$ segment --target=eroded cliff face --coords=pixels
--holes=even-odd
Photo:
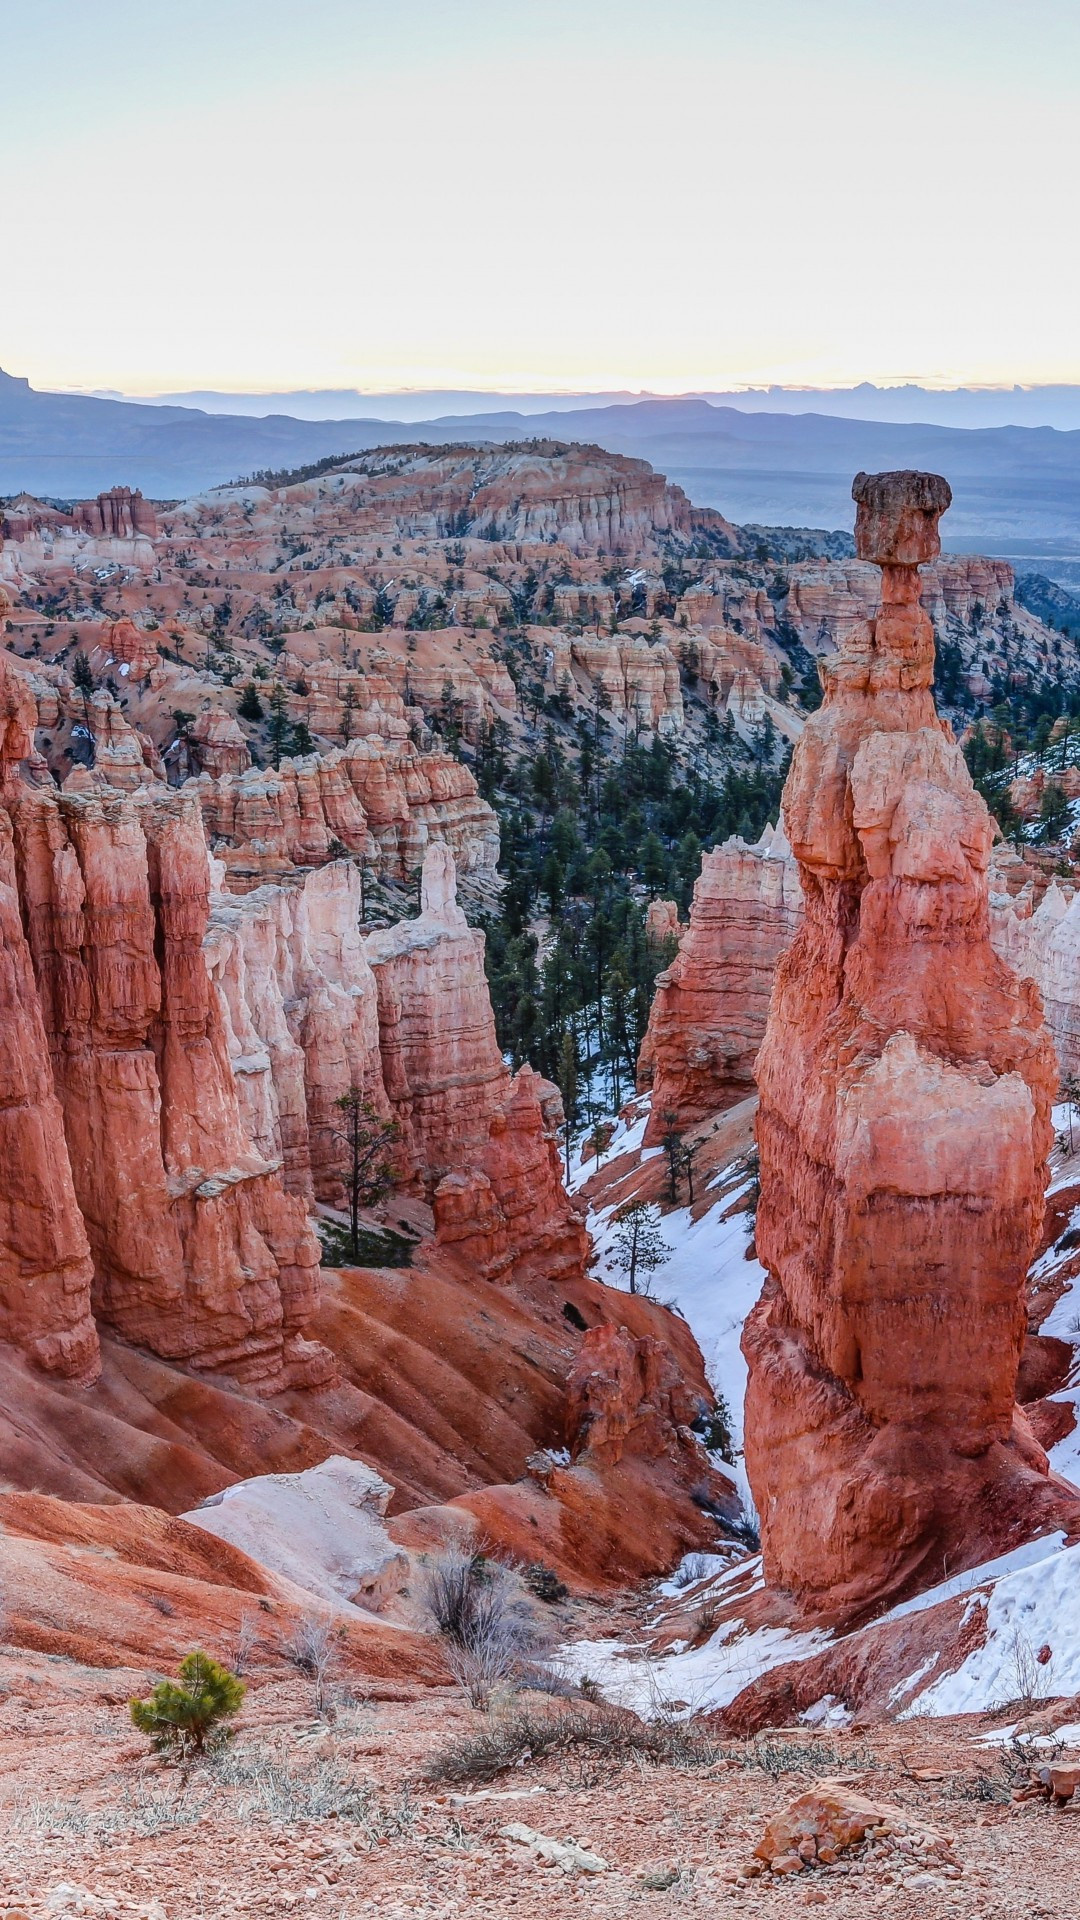
[[[193,782],[214,852],[224,863],[230,888],[239,891],[285,875],[291,868],[316,866],[332,858],[335,850],[361,855],[383,878],[405,882],[422,862],[427,845],[446,845],[462,872],[493,876],[500,851],[498,825],[493,809],[480,797],[472,773],[448,753],[419,753],[410,741],[371,736],[353,739],[345,749],[284,760],[279,768],[205,774]]]
[[[470,927],[456,901],[454,859],[445,845],[430,846],[423,862],[420,916],[368,936],[364,948],[376,980],[383,1085],[402,1132],[410,1163],[432,1181],[481,1157],[487,1146],[491,1122],[502,1113],[511,1077],[499,1049],[484,968],[484,935]]]
[[[799,564],[790,569],[785,613],[807,644],[813,647],[825,639],[840,648],[863,620],[872,617],[878,593],[878,580],[871,564],[862,556],[855,559]],[[989,621],[999,617],[1031,624],[1014,597],[1014,570],[1008,562],[978,555],[940,555],[928,564],[920,577],[920,603],[932,620],[943,626],[949,616],[970,624],[976,606]]]
[[[557,685],[561,674],[573,666],[580,667],[614,719],[631,729],[670,738],[683,731],[684,711],[678,661],[666,645],[651,645],[643,638],[612,640],[576,637],[553,648],[555,656],[553,674]]]
[[[1046,1478],[1046,1461],[1015,1411],[1015,1384],[1024,1328],[1022,1285],[1040,1226],[1056,1066],[1036,991],[995,955],[989,939],[987,868],[994,829],[951,734],[933,710],[933,627],[919,603],[919,566],[938,553],[937,522],[951,495],[937,476],[898,474],[856,480],[858,553],[883,569],[881,608],[822,670],[827,694],[797,747],[783,807],[805,899],[804,925],[780,964],[758,1066],[761,1187],[756,1246],[770,1277],[746,1326],[748,1470],[762,1522],[767,1579],[816,1608],[857,1609],[976,1561],[1039,1528],[1062,1495]]]
[[[346,1156],[334,1103],[354,1088],[364,1093],[380,1113],[390,1113],[382,1078],[376,984],[359,929],[361,892],[360,872],[350,861],[338,860],[279,886],[263,886],[241,897],[218,889],[213,895],[204,953],[223,1018],[226,1045],[245,1131],[266,1159],[282,1160],[286,1187],[304,1199],[343,1205]]]
[[[126,795],[113,789],[58,794],[50,787],[8,786],[8,803],[18,902],[32,963],[38,1024],[25,1029],[24,1069],[41,1080],[50,1073],[62,1115],[64,1152],[53,1130],[45,1167],[58,1206],[72,1190],[78,1207],[65,1227],[69,1277],[93,1262],[93,1312],[125,1336],[163,1356],[270,1384],[330,1377],[331,1357],[302,1340],[302,1330],[317,1304],[318,1249],[302,1208],[284,1193],[276,1167],[253,1150],[240,1118],[221,1025],[201,951],[210,895],[207,854],[197,805],[159,785]],[[82,1371],[91,1364],[92,1332],[82,1311],[72,1337]]]
[[[468,1271],[488,1280],[520,1279],[526,1274],[554,1286],[583,1276],[589,1252],[589,1235],[563,1184],[557,1134],[564,1114],[558,1089],[526,1066],[515,1077],[500,1107],[489,1120],[487,1138],[470,1156],[469,1167],[446,1175],[435,1189],[433,1200],[436,1241]]]
[[[689,924],[673,964],[660,975],[638,1064],[638,1089],[653,1088],[646,1145],[661,1138],[673,1113],[680,1128],[694,1125],[747,1097],[754,1089],[754,1061],[764,1032],[775,967],[800,924],[802,904],[798,873],[782,831],[768,828],[754,847],[735,837],[705,855],[693,897]]]
[[[426,848],[419,918],[366,939],[360,933],[360,873],[342,859],[240,895],[214,890],[197,791],[152,782],[121,792],[96,768],[64,792],[35,782],[30,689],[0,661],[0,1135],[9,1176],[0,1207],[0,1470],[5,1480],[81,1502],[135,1498],[180,1512],[235,1479],[360,1451],[392,1481],[403,1541],[424,1544],[467,1536],[544,1560],[584,1590],[600,1591],[670,1566],[685,1550],[712,1542],[716,1513],[736,1514],[737,1496],[689,1428],[710,1397],[690,1329],[660,1306],[610,1291],[586,1275],[588,1235],[563,1186],[556,1137],[558,1093],[527,1068],[512,1082],[495,1041],[481,942],[456,904],[453,854],[443,842]],[[404,1172],[434,1191],[435,1230],[406,1269],[319,1273],[306,1208],[313,1197],[342,1197],[333,1101],[357,1085],[402,1122]],[[77,1579],[83,1650],[98,1656],[116,1634],[117,1588]],[[33,1604],[17,1628],[45,1646],[68,1646],[72,1584],[43,1626]],[[65,1538],[63,1512],[48,1515],[49,1540]],[[68,1578],[61,1551],[42,1566]]]
[[[1051,878],[1012,856],[1017,890],[1012,891],[1006,882],[1004,849],[996,849],[991,896],[991,935],[995,948],[1021,976],[1033,979],[1041,994],[1046,1021],[1054,1042],[1063,1085],[1080,1081],[1080,897],[1072,883],[1057,876]]]
[[[661,1114],[675,1113],[681,1126],[690,1126],[721,1111],[753,1091],[753,1063],[765,1031],[775,966],[801,925],[803,906],[798,866],[780,826],[749,848],[735,838],[705,855],[680,953],[659,979],[638,1063],[638,1090],[653,1089],[649,1144],[662,1136]],[[1017,973],[1032,980],[1039,990],[1062,1081],[1080,1079],[1080,899],[1072,882],[1053,872],[1054,858],[1028,849],[1023,860],[1001,840],[993,848],[988,872],[990,939],[995,951]],[[656,943],[678,931],[673,903],[652,902],[647,929]]]
[[[98,1342],[90,1305],[92,1267],[89,1246],[74,1190],[29,948],[23,930],[9,808],[19,800],[21,766],[33,757],[34,703],[21,679],[0,658],[0,1154],[4,1171],[0,1187],[0,1341],[27,1355],[41,1368],[88,1381],[99,1368]]]

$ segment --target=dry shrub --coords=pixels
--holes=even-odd
[[[326,1705],[327,1689],[339,1660],[342,1631],[325,1617],[309,1615],[299,1621],[285,1649],[287,1656],[293,1665],[312,1680],[314,1711],[321,1716]]]
[[[577,1703],[554,1710],[520,1705],[477,1730],[452,1741],[430,1760],[425,1777],[434,1783],[451,1785],[490,1782],[508,1770],[555,1756],[588,1755],[616,1766],[630,1759],[688,1770],[712,1765],[720,1751],[718,1744],[689,1722],[666,1718],[644,1721],[628,1711]]]
[[[517,1686],[537,1676],[547,1644],[519,1577],[512,1569],[481,1554],[453,1547],[431,1557],[425,1565],[422,1590],[426,1609],[445,1642],[447,1663],[474,1707],[484,1710],[499,1686]]]
[[[256,1739],[238,1742],[214,1758],[205,1771],[218,1786],[235,1790],[237,1798],[232,1809],[239,1818],[265,1817],[288,1826],[305,1820],[344,1820],[362,1829],[370,1845],[410,1833],[416,1812],[407,1789],[393,1802],[383,1803],[370,1782],[356,1779],[353,1771],[337,1758],[322,1759],[297,1767]]]

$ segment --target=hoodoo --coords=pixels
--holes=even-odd
[[[1056,1481],[1013,1402],[1024,1327],[1023,1284],[1041,1221],[1056,1066],[1037,991],[996,956],[989,940],[987,867],[995,828],[950,730],[934,711],[934,629],[919,601],[919,566],[939,554],[938,519],[952,499],[947,482],[932,474],[906,472],[856,477],[857,553],[882,568],[881,606],[822,668],[825,697],[798,744],[783,800],[787,831],[800,871],[806,918],[779,966],[758,1065],[761,1190],[756,1246],[769,1278],[746,1326],[748,1471],[761,1518],[767,1579],[813,1609],[852,1612],[987,1558],[1079,1508],[1075,1493]]]

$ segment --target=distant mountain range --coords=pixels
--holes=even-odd
[[[809,413],[872,421],[964,427],[1037,426],[1080,430],[1080,384],[1001,388],[927,388],[914,382],[884,388],[867,382],[841,390],[775,386],[724,392],[704,391],[689,396],[742,412]],[[366,394],[357,389],[322,389],[239,394],[212,390],[158,394],[152,402],[220,413],[253,416],[284,414],[304,420],[376,419],[402,422],[509,411],[530,415],[607,407],[662,397],[646,392],[540,394],[441,389]],[[147,401],[117,393],[104,396],[146,405]]]
[[[595,443],[609,450],[643,457],[684,487],[695,504],[717,507],[734,521],[808,527],[851,528],[851,477],[860,469],[919,467],[943,472],[953,484],[955,503],[942,531],[950,549],[999,553],[1074,588],[1080,586],[1080,428],[1022,425],[969,426],[846,416],[823,407],[843,396],[814,395],[822,410],[806,411],[795,403],[810,396],[784,394],[789,410],[747,404],[754,396],[615,397],[559,396],[538,409],[536,395],[514,408],[478,395],[348,396],[369,406],[399,404],[400,416],[297,417],[292,414],[203,411],[188,404],[149,402],[33,391],[26,381],[0,372],[0,496],[25,491],[60,498],[83,497],[117,484],[135,485],[154,498],[177,498],[261,469],[279,469],[402,441],[518,440],[539,437]],[[421,401],[453,400],[462,409],[417,419],[410,409]],[[868,390],[881,405],[919,389]],[[280,395],[265,400],[314,403],[322,397]],[[861,404],[867,389],[852,389],[848,401]],[[1041,389],[1068,396],[1075,389]]]

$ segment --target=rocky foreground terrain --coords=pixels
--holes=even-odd
[[[1004,563],[939,558],[936,525],[949,491],[934,475],[860,477],[857,560],[702,512],[640,461],[545,445],[393,449],[168,504],[116,489],[91,502],[5,506],[0,671],[0,1363],[1,1799],[8,1913],[430,1912],[815,1905],[967,1914],[1063,1912],[1072,1821],[1031,1773],[1075,1759],[1080,1629],[1067,1596],[1079,1526],[1072,1295],[1080,1188],[1069,1102],[1080,1022],[1068,836],[1001,842],[952,729],[992,709],[1019,762],[1022,726],[1068,761],[1073,644],[1023,610]],[[249,1681],[234,1737],[209,1753],[153,1758],[126,1707],[198,1645]],[[488,1668],[437,1587],[461,1563],[504,1636]],[[385,1171],[351,1235],[350,1101],[380,1140]],[[638,1202],[667,1244],[628,1288],[624,1208]],[[798,1827],[766,1825],[823,1776],[841,1776]],[[758,834],[794,751],[783,814]]]
[[[122,1694],[145,1685],[145,1670],[53,1672],[26,1657],[4,1663],[8,1697],[0,1723],[0,1783],[13,1806],[0,1847],[0,1897],[10,1915],[86,1914],[143,1920],[307,1913],[329,1916],[527,1916],[799,1913],[815,1907],[848,1920],[879,1910],[906,1920],[955,1915],[961,1920],[1059,1920],[1075,1903],[1075,1816],[1010,1798],[1013,1779],[1028,1769],[982,1719],[831,1730],[784,1729],[752,1743],[706,1733],[693,1753],[661,1767],[599,1745],[525,1762],[494,1781],[454,1778],[455,1763],[477,1726],[456,1692],[372,1681],[353,1689],[332,1723],[312,1715],[310,1688],[297,1678],[256,1677],[228,1760],[179,1779],[151,1760],[126,1723]],[[870,1841],[834,1867],[748,1880],[744,1870],[769,1819],[822,1776],[840,1771],[863,1796],[899,1807],[915,1828],[943,1837],[945,1850]],[[575,1871],[544,1860],[544,1841],[598,1864]]]

